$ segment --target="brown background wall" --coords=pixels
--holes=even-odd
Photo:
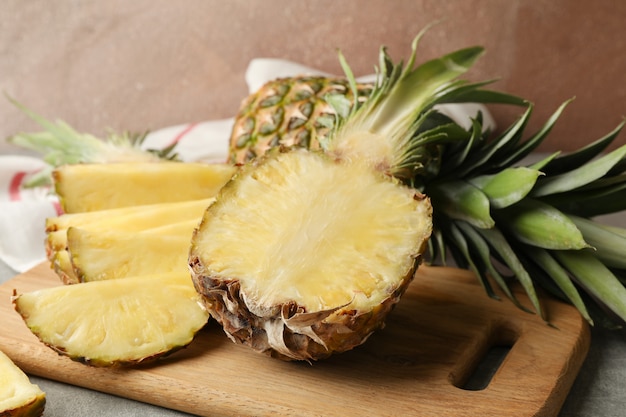
[[[378,47],[386,44],[395,60],[408,56],[412,37],[429,22],[445,19],[428,33],[421,45],[421,57],[425,59],[478,43],[487,48],[487,54],[469,75],[471,79],[499,78],[496,88],[526,97],[537,104],[531,129],[537,128],[564,99],[576,97],[543,150],[568,149],[593,141],[614,128],[626,114],[626,1],[620,0],[377,0],[326,0],[306,1],[284,0],[184,0],[86,1],[4,0],[0,12],[0,88],[46,117],[59,118],[82,130],[101,135],[106,129],[143,131],[175,124],[233,116],[246,92],[243,73],[253,57],[274,57],[290,59],[331,72],[340,73],[335,50],[342,49],[357,75],[371,73],[377,61]],[[4,100],[0,98],[0,137],[36,127]],[[510,120],[512,112],[494,108],[497,119]],[[626,143],[626,131],[618,138],[620,144]]]

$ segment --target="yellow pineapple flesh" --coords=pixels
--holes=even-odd
[[[13,296],[12,301],[16,310],[22,317],[29,329],[44,343],[60,354],[65,355],[76,361],[95,366],[114,366],[135,364],[152,360],[171,353],[189,344],[200,329],[204,327],[208,319],[208,312],[198,301],[199,296],[192,285],[188,272],[90,282],[44,289]]]
[[[95,232],[78,228],[70,228],[67,232],[68,243],[67,250],[71,258],[72,269],[81,282],[118,278],[132,276],[150,275],[156,272],[163,273],[187,273],[188,269],[187,264],[191,235],[198,222],[194,220],[133,233],[122,230],[99,231]]]
[[[36,385],[30,382],[28,377],[7,355],[0,351],[0,416],[7,417],[37,417],[42,415],[44,411],[46,402],[46,394]]]
[[[195,285],[213,316],[220,322],[231,339],[281,359],[314,360],[350,349],[363,343],[371,333],[383,325],[384,319],[412,279],[431,231],[431,209],[429,200],[415,190],[404,186],[360,163],[338,163],[319,153],[297,150],[285,153],[275,153],[244,168],[220,193],[206,212],[192,240],[190,263]]]
[[[67,229],[74,227],[94,231],[123,230],[127,232],[134,232],[189,221],[199,221],[204,211],[215,199],[207,198],[197,200],[169,203],[153,204],[95,211],[94,212],[72,213],[46,219],[46,249],[49,259],[53,258],[56,251],[67,249]]]
[[[168,162],[140,162],[93,164],[70,164],[59,167],[53,171],[53,175],[56,193],[59,197],[64,212],[69,213],[87,212],[122,207],[203,199],[213,196],[232,176],[236,170],[234,166],[226,164],[211,164]]]

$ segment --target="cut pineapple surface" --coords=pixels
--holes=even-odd
[[[46,232],[64,230],[72,226],[85,228],[92,226],[99,229],[118,228],[130,228],[135,231],[196,219],[200,219],[205,209],[215,200],[212,196],[206,198],[170,203],[161,203],[140,205],[122,208],[101,210],[95,212],[75,213],[67,213],[59,216],[47,218],[45,228]]]
[[[45,393],[36,385],[31,383],[27,375],[5,354],[0,351],[0,416],[13,417],[36,417],[42,415],[45,407],[46,399]]]
[[[55,190],[66,213],[88,212],[113,208],[201,199],[214,196],[235,172],[236,168],[232,165],[170,162],[162,161],[158,162],[140,162],[93,164],[72,164],[61,166],[54,171]]]
[[[21,315],[29,329],[44,343],[59,353],[81,362],[96,366],[130,365],[160,357],[188,345],[197,333],[207,322],[208,313],[199,301],[199,297],[192,284],[188,274],[167,274],[148,277],[131,277],[123,279],[92,282],[40,290],[13,296],[13,301],[16,311]]]
[[[199,221],[192,221],[170,225],[135,233],[120,231],[96,232],[72,227],[67,230],[67,246],[73,269],[82,282],[110,279],[132,276],[152,275],[156,272],[165,273],[188,273],[187,261],[192,233]]]
[[[190,263],[196,287],[203,296],[212,313],[224,326],[226,332],[235,340],[284,359],[319,359],[336,352],[348,350],[361,343],[382,324],[384,317],[403,292],[413,276],[431,229],[431,209],[429,201],[422,195],[359,163],[337,163],[317,153],[294,151],[268,157],[255,167],[249,166],[221,191],[216,201],[207,211],[192,240]]]
[[[48,258],[52,259],[56,251],[67,249],[67,228],[74,227],[94,231],[122,230],[126,232],[137,232],[150,229],[188,222],[199,222],[206,208],[213,202],[213,198],[173,203],[166,203],[97,211],[84,213],[66,214],[57,217],[47,218],[46,223],[46,229],[47,235],[45,245]]]

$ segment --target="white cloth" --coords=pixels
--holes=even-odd
[[[57,200],[53,193],[47,188],[26,189],[21,186],[29,176],[46,166],[40,158],[18,154],[0,154],[0,260],[16,271],[23,272],[45,260],[44,241],[45,237],[44,224],[46,218],[58,215],[61,211]],[[150,133],[143,144],[145,148],[160,149],[176,142],[178,155],[184,161],[225,162],[227,157],[229,135],[234,119],[225,119],[169,127]],[[286,60],[258,58],[251,61],[245,76],[250,92],[254,92],[266,82],[279,77],[307,74],[329,75],[308,67]],[[470,126],[470,117],[474,117],[479,109],[483,113],[485,126],[493,126],[494,122],[486,108],[480,105],[464,105],[447,105],[439,109],[462,125]],[[373,82],[376,78],[370,74],[358,79],[364,82]]]

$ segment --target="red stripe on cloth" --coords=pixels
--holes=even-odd
[[[17,172],[13,177],[10,182],[9,187],[9,199],[12,201],[18,201],[21,199],[20,192],[21,185],[24,178],[27,174],[27,172]]]
[[[197,126],[197,123],[192,123],[188,125],[179,133],[179,134],[175,136],[168,146],[171,146],[176,144],[181,140],[191,131]]]
[[[63,214],[64,214],[62,207],[59,201],[55,200],[51,202],[51,203],[57,215],[60,216]]]

